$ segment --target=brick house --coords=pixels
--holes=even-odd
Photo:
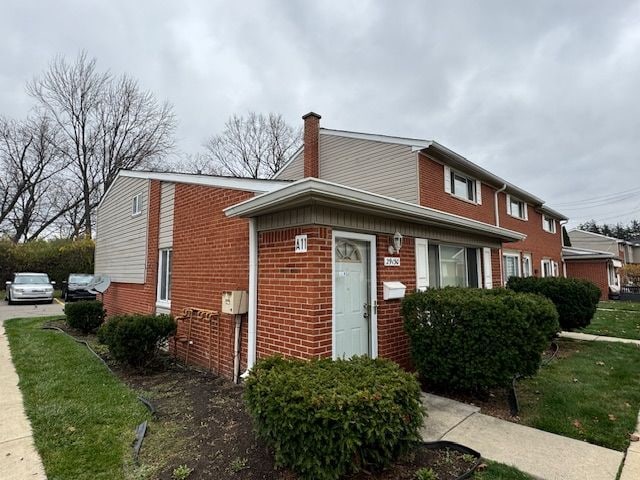
[[[597,285],[601,292],[600,300],[606,300],[609,298],[619,298],[621,283],[619,271],[623,264],[619,256],[611,252],[591,250],[582,248],[570,247],[563,248],[563,256],[566,272],[566,276],[570,278],[578,278],[588,280]]]
[[[562,258],[561,222],[567,218],[545,206],[543,201],[435,142],[319,128],[320,115],[311,113],[304,116],[304,145],[270,181],[182,174],[121,171],[97,209],[96,272],[111,276],[112,283],[103,298],[109,314],[128,312],[167,312],[177,316],[186,307],[220,311],[223,291],[236,290],[248,292],[248,312],[241,321],[242,369],[250,368],[257,358],[276,353],[302,358],[350,356],[354,354],[382,355],[410,368],[408,345],[399,311],[404,291],[451,285],[491,288],[501,285],[511,275],[559,275]],[[234,316],[221,314],[215,325],[197,321],[190,328],[189,360],[230,377],[233,372]],[[176,343],[177,355],[183,355],[185,346]]]

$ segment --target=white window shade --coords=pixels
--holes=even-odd
[[[446,166],[444,166],[444,189],[446,193],[452,193],[451,182],[451,171],[450,167]]]

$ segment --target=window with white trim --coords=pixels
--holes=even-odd
[[[519,199],[515,198],[510,195],[507,195],[507,211],[509,215],[523,220],[528,220],[527,204]]]
[[[157,291],[157,302],[169,305],[171,300],[171,282],[172,260],[172,249],[170,248],[159,250],[158,282]]]
[[[476,181],[470,178],[452,170],[451,173],[451,193],[456,196],[460,197],[473,202],[477,201]]]
[[[522,261],[522,275],[523,277],[527,277],[532,276],[533,272],[532,271],[532,258],[531,254],[523,254]]]
[[[556,223],[555,219],[552,218],[545,215],[542,216],[543,230],[550,233],[556,233]]]
[[[553,263],[550,259],[543,259],[541,262],[541,276],[544,277],[550,277],[554,276],[553,269],[554,271],[553,265],[554,261]]]
[[[417,241],[416,260],[417,289],[423,289],[430,287],[439,288],[448,286],[471,287],[479,287],[480,283],[478,249],[460,246],[431,244],[433,243],[423,244]],[[419,252],[420,248],[426,249],[426,256]]]
[[[141,201],[141,194],[137,194],[133,197],[132,202],[132,216],[136,216],[141,214],[141,208],[142,210]]]
[[[520,264],[520,257],[519,253],[512,253],[505,252],[503,255],[503,274],[505,283],[510,277],[521,277]]]

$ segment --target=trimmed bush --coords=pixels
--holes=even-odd
[[[415,376],[401,370],[399,366],[389,360],[355,357],[349,360],[285,360],[278,356],[257,361],[246,382],[245,400],[258,434],[274,449],[276,462],[293,470],[303,479],[334,480],[345,474],[362,470],[377,470],[387,466],[419,439],[418,429],[422,424],[424,412],[420,399],[420,388]]]
[[[86,334],[95,331],[104,321],[106,314],[101,301],[81,301],[74,303],[66,303],[64,309],[67,324],[71,327],[80,330]]]
[[[540,278],[536,277],[510,277],[506,287],[517,292],[536,293],[544,296],[551,300],[555,305],[559,315],[559,321],[563,330],[571,330],[588,326],[593,318],[600,298],[600,289],[590,281],[573,278],[551,277]]]
[[[523,294],[501,289],[486,290],[448,287],[443,289],[431,289],[409,295],[403,299],[402,308],[405,329],[410,339],[411,355],[416,368],[425,381],[439,388],[470,391],[485,390],[496,387],[508,386],[516,374],[528,376],[536,373],[540,365],[542,352],[548,347],[551,339],[558,332],[558,315],[554,306],[549,300],[537,295]]]
[[[160,345],[176,332],[176,322],[168,315],[147,315],[135,314],[133,315],[124,315],[111,317],[98,331],[98,338],[100,342],[106,344],[111,354],[117,362],[128,364],[133,367],[140,368],[147,366],[156,358]]]

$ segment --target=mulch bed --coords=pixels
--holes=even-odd
[[[111,360],[107,352],[101,349],[99,353],[124,383],[139,392],[145,392],[157,410],[157,422],[170,422],[177,430],[177,437],[185,441],[177,442],[175,450],[161,453],[168,460],[156,479],[171,480],[174,469],[182,464],[194,469],[189,479],[297,480],[297,476],[289,471],[275,467],[273,454],[254,434],[252,422],[245,409],[243,398],[243,388],[210,373],[183,366],[166,355],[161,364],[143,373],[122,368]],[[469,470],[475,462],[476,458],[448,449],[431,450],[420,446],[385,472],[374,473],[364,472],[349,477],[350,480],[413,480],[418,469],[425,467],[431,468],[439,480],[455,479]],[[80,332],[67,326],[63,320],[50,323],[77,338],[86,340],[93,345],[98,343],[93,335],[85,336]],[[140,456],[142,462],[149,460],[148,455],[143,444]],[[154,435],[154,421],[149,428],[149,436]]]

